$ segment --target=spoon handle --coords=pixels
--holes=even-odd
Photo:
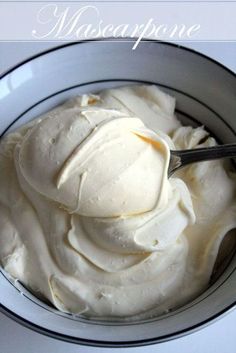
[[[191,149],[187,150],[171,150],[171,155],[168,173],[168,176],[171,176],[176,170],[181,168],[187,165],[192,163],[211,160],[223,158],[231,158],[236,157],[236,144],[227,144],[225,145],[219,145],[211,147]]]

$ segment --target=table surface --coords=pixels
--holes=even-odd
[[[120,349],[119,352],[138,352],[183,353],[187,352],[196,353],[205,352],[209,353],[214,352],[232,353],[236,351],[236,309],[209,326],[193,334],[168,342],[152,346],[136,348]],[[21,326],[0,313],[0,353],[42,353],[46,352],[69,353],[108,352],[108,349],[85,347],[67,343],[44,336]],[[54,46],[58,46],[58,43],[22,43],[0,43],[0,75],[18,63],[35,54]],[[189,43],[185,45],[190,47],[207,55],[222,63],[236,73],[236,43],[210,43],[205,42],[203,43]]]

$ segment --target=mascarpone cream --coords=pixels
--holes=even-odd
[[[216,145],[215,140],[202,128],[183,127],[174,115],[175,100],[154,86],[139,85],[102,91],[99,95],[83,95],[67,102],[3,138],[0,145],[0,259],[4,269],[32,290],[50,301],[60,310],[88,316],[143,318],[162,313],[183,304],[203,291],[208,284],[221,242],[226,234],[236,226],[235,178],[229,174],[229,167],[225,161],[214,161],[195,164],[184,169],[168,180],[167,173],[171,149],[183,149]],[[218,201],[213,202],[217,189]]]

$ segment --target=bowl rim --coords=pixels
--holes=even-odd
[[[75,41],[70,42],[66,43],[44,50],[43,50],[38,53],[28,57],[5,71],[0,75],[0,80],[21,66],[37,58],[50,53],[70,46],[86,44],[96,42],[112,42],[110,41],[119,42],[134,42],[139,39],[136,37],[130,38],[132,37],[117,38],[109,37],[104,38],[97,38],[85,40]],[[161,45],[173,47],[181,50],[190,52],[208,60],[209,61],[217,65],[229,73],[236,79],[236,72],[230,69],[218,61],[196,50],[174,42],[169,42],[160,40],[148,39],[149,38],[140,40],[141,44],[145,42],[156,43]]]
[[[221,311],[209,318],[186,329],[181,330],[172,334],[164,335],[160,337],[156,338],[145,339],[132,341],[125,341],[121,342],[115,341],[108,341],[88,339],[71,337],[71,336],[60,333],[57,333],[33,323],[28,320],[21,317],[5,307],[0,303],[0,312],[7,316],[9,318],[22,325],[22,326],[47,337],[53,338],[64,342],[78,344],[84,346],[100,347],[109,348],[128,348],[146,346],[168,342],[173,340],[179,338],[183,337],[189,334],[197,332],[222,318],[229,313],[235,309],[236,305],[236,301]]]
[[[114,342],[116,341],[111,342],[100,340],[86,339],[73,337],[50,330],[33,323],[10,310],[1,303],[0,304],[0,311],[7,316],[23,326],[43,335],[70,343],[75,343],[86,346],[121,348],[122,347],[135,347],[161,343],[185,336],[186,335],[197,331],[209,325],[233,310],[236,306],[236,299],[232,304],[207,319],[185,329],[166,335],[156,338],[152,338],[132,341]],[[100,38],[85,40],[69,42],[44,50],[21,61],[17,64],[8,69],[0,75],[0,80],[4,78],[12,72],[24,65],[40,57],[62,49],[76,45],[91,44],[94,42],[104,42],[108,41],[117,42],[135,42],[138,38],[132,38],[128,37],[124,38],[114,38],[108,37],[106,38]],[[236,73],[216,60],[198,51],[173,42],[167,42],[158,40],[146,39],[141,40],[141,44],[144,42],[155,43],[159,45],[168,46],[188,52],[203,58],[211,63],[215,64],[226,72],[227,72],[234,78],[236,78]]]

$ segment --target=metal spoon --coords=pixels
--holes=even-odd
[[[212,147],[200,148],[185,150],[170,150],[171,154],[169,166],[168,171],[168,177],[172,176],[172,174],[181,168],[189,164],[197,162],[212,160],[223,158],[231,158],[236,157],[236,144],[228,144],[224,145],[219,145]]]

